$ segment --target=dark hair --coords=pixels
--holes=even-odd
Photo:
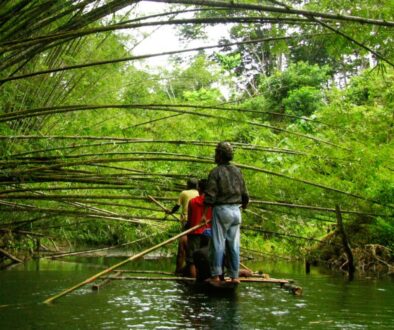
[[[200,179],[198,183],[198,187],[200,192],[204,193],[206,189],[208,182],[208,180],[206,179]]]
[[[232,160],[233,158],[233,149],[230,143],[228,142],[220,142],[216,147],[216,153],[219,159],[219,162],[222,163],[226,163]]]
[[[187,189],[197,189],[198,185],[198,180],[195,178],[189,178],[187,181]]]

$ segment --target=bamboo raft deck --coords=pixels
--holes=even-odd
[[[113,275],[101,278],[100,282],[92,285],[92,290],[98,291],[99,290],[106,285],[116,280],[154,281],[174,281],[191,285],[196,287],[208,289],[208,291],[234,291],[239,285],[228,281],[227,279],[218,283],[218,285],[213,286],[208,282],[198,281],[194,278],[181,276],[174,276],[174,274],[169,272],[154,271],[124,270],[116,270]],[[271,278],[266,274],[253,274],[252,276],[239,278],[241,283],[277,284],[291,293],[298,296],[302,294],[302,288],[293,284],[293,280]],[[128,275],[133,273],[136,274],[141,273],[150,275],[148,276],[138,276]],[[158,275],[166,275],[164,276],[156,276]]]
[[[101,287],[117,279],[125,279],[129,276],[121,276],[126,271],[119,268],[130,262],[138,259],[160,248],[197,229],[206,225],[209,221],[201,223],[178,234],[158,244],[147,249],[103,270],[79,283],[63,291],[44,300],[43,303],[50,304],[56,300],[86,285],[101,279],[102,281],[92,287],[97,290]],[[302,288],[292,285],[289,280],[272,279],[261,276],[258,281],[253,277],[246,281],[246,278],[242,278],[243,282],[277,283],[291,292],[296,295],[302,294]],[[232,289],[236,288],[239,284],[231,283]],[[222,282],[223,287],[228,287],[227,281]],[[183,277],[179,277],[178,281],[185,281]],[[169,276],[167,276],[162,278],[169,281]],[[149,280],[151,277],[143,277],[144,280]],[[248,270],[248,268],[241,264],[241,266]],[[109,276],[108,273],[113,273],[113,276]],[[197,284],[197,280],[193,279],[192,280]],[[187,281],[190,283],[190,277]],[[172,277],[171,281],[175,280]],[[215,286],[211,285],[212,289]],[[204,281],[199,283],[205,283]]]

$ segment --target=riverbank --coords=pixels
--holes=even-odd
[[[306,264],[319,265],[335,271],[346,273],[349,273],[349,260],[353,260],[353,265],[355,272],[361,275],[368,276],[374,275],[378,276],[383,275],[394,275],[394,256],[393,251],[386,247],[378,244],[362,244],[356,245],[350,249],[351,256],[349,258],[349,253],[344,246],[342,238],[337,232],[333,232],[324,237],[321,242],[310,248],[307,253],[306,260]]]

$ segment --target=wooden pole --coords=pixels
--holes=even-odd
[[[240,266],[249,271],[252,273],[254,272],[244,264],[241,262],[240,261]]]
[[[157,205],[163,209],[166,213],[170,211],[170,210],[163,205],[153,197],[149,195],[148,194],[148,198]],[[180,222],[180,218],[179,220],[174,214],[169,214],[173,217]]]
[[[354,276],[355,269],[354,264],[354,260],[353,256],[349,242],[347,235],[344,229],[341,213],[339,205],[335,205],[338,228],[339,232],[341,236],[344,249],[348,259],[348,268],[349,280],[353,280]]]
[[[72,292],[81,287],[92,282],[102,276],[111,272],[112,271],[129,262],[137,259],[159,248],[168,244],[189,233],[197,229],[206,225],[207,222],[201,223],[189,229],[184,231],[165,241],[152,247],[147,249],[140,253],[130,257],[121,262],[118,263],[92,276],[84,281],[77,284],[65,290],[60,293],[49,298],[44,301],[44,303],[48,304],[69,293]]]

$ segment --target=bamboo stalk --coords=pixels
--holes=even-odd
[[[94,253],[102,251],[106,251],[112,249],[118,248],[131,245],[143,240],[144,240],[153,236],[148,236],[136,240],[132,242],[125,243],[103,248],[92,249],[88,250],[71,252],[67,253],[56,254],[48,256],[43,257],[46,258],[50,258],[52,259],[65,257],[69,256],[73,256],[77,255]]]
[[[92,276],[84,281],[77,284],[72,287],[65,290],[60,293],[49,298],[44,301],[44,303],[48,304],[71,292],[72,292],[81,287],[92,282],[98,278],[104,275],[109,273],[118,268],[131,261],[138,259],[151,252],[160,248],[195,230],[206,225],[206,223],[202,223],[187,230],[180,233],[169,239],[146,250],[128,258],[127,259],[112,266]]]
[[[261,255],[268,256],[275,258],[286,259],[284,260],[290,261],[292,257],[286,256],[275,254],[268,253],[251,249],[243,247],[240,249],[247,251],[257,254]]]
[[[148,274],[152,274],[169,275],[174,275],[174,273],[172,272],[159,271],[151,270],[118,270],[118,272],[125,273],[135,273]]]
[[[20,194],[12,195],[11,191],[0,194],[0,200],[19,200],[24,199],[47,200],[73,200],[82,199],[86,201],[90,200],[107,199],[112,200],[117,199],[122,200],[146,200],[146,197],[127,195],[94,195],[70,194],[44,195],[40,196],[32,194]],[[315,206],[286,203],[259,200],[251,200],[250,205],[269,205],[282,207],[292,209],[297,209],[312,210],[326,213],[336,213],[335,209]],[[374,217],[381,216],[392,218],[394,214],[382,214],[361,212],[352,210],[341,210],[341,213],[346,214],[351,214]],[[175,197],[154,197],[156,201],[158,199],[164,201],[172,201],[176,199]],[[162,206],[163,210],[168,209]],[[331,223],[332,221],[324,220]],[[13,204],[10,206],[18,206]],[[121,215],[124,216],[128,215]]]
[[[11,254],[5,250],[1,248],[0,249],[0,254],[2,254],[14,262],[18,263],[22,263],[23,261],[16,257]]]
[[[241,262],[240,261],[240,266],[249,271],[253,273],[253,271],[244,264]]]
[[[98,61],[61,67],[38,71],[26,74],[10,76],[0,79],[0,84],[10,81],[23,79],[45,74],[54,73],[64,71],[79,69],[83,68],[116,63],[126,62],[150,58],[155,57],[178,54],[192,52],[202,51],[207,49],[220,48],[227,46],[266,42],[290,39],[295,37],[274,37],[272,38],[268,38],[252,40],[247,41],[213,45],[186,49],[163,52],[159,53],[145,54],[115,59],[109,60]]]
[[[112,12],[116,12],[117,10],[121,9],[129,4],[130,0],[113,0],[109,3],[99,7],[99,2],[90,0],[86,1],[83,1],[77,4],[74,8],[74,10],[79,7],[78,11],[64,23],[62,21],[56,25],[61,25],[54,31],[68,31],[80,28],[89,24]],[[59,46],[52,53],[55,57],[55,58],[60,56],[56,52],[64,46],[60,45],[66,41],[63,40],[49,46],[44,44],[39,44],[31,47],[26,51],[18,53],[14,52],[9,61],[2,61],[5,63],[1,67],[2,69],[7,68],[20,62],[25,61],[22,65],[13,72],[13,74],[20,70],[24,65],[37,55],[46,50],[48,50],[52,47]],[[56,15],[55,17],[45,20],[39,24],[40,28],[44,27],[50,23],[55,22],[64,15]],[[41,10],[35,15],[31,13],[27,18],[30,24],[31,17],[34,17],[38,15],[45,15],[46,10]],[[65,14],[74,13],[72,7],[65,11]],[[34,34],[34,29],[27,28],[27,30]],[[23,33],[26,28],[24,24],[18,24],[23,27]],[[47,1],[47,3],[51,4],[55,3],[52,1]],[[21,18],[17,17],[19,23],[20,19]],[[33,25],[29,24],[29,28]],[[89,4],[94,4],[88,7]]]
[[[94,163],[101,163],[126,162],[136,161],[134,162],[143,161],[141,162],[150,161],[182,162],[189,162],[211,164],[212,160],[200,158],[197,159],[193,157],[157,157],[151,156],[153,157],[121,157],[114,159],[101,158],[67,162],[60,164],[37,167],[30,168],[25,170],[20,170],[12,171],[8,174],[11,176],[19,176],[36,172],[41,172],[44,170],[55,169],[60,166],[64,167],[65,166],[69,167],[71,166],[88,165]],[[242,169],[245,169],[263,173],[279,177],[311,186],[341,194],[355,198],[378,204],[382,204],[380,202],[368,199],[359,195],[347,192],[334,188],[302,179],[297,178],[284,174],[263,169],[258,167],[236,163],[233,164]],[[5,198],[2,195],[1,198]]]
[[[57,215],[64,215],[77,216],[81,218],[86,218],[106,220],[116,221],[129,223],[141,225],[147,225],[146,221],[164,222],[173,221],[179,221],[177,220],[166,219],[151,217],[143,216],[139,216],[135,217],[127,214],[125,215],[107,215],[100,213],[91,213],[79,211],[69,210],[64,209],[44,208],[36,207],[32,205],[23,204],[23,205],[13,203],[13,208],[7,209],[2,209],[2,212],[27,212],[25,211],[34,212],[38,212],[49,213]],[[0,203],[1,204],[9,206],[3,202]]]
[[[304,16],[310,21],[316,23],[329,30],[335,33],[360,47],[369,52],[375,56],[379,59],[384,61],[391,66],[394,67],[394,62],[391,61],[387,58],[386,58],[380,53],[360,42],[346,34],[342,32],[337,28],[335,28],[331,26],[325,22],[320,19],[317,19],[315,16],[311,15],[305,15],[306,14],[302,15]],[[287,10],[293,10],[293,8],[278,1],[276,1],[276,3],[281,5],[282,6]]]
[[[195,278],[184,277],[178,276],[163,276],[165,277],[157,276],[119,276],[115,277],[107,277],[107,279],[114,280],[131,280],[152,281],[178,281],[195,282]]]
[[[243,225],[241,225],[241,229],[249,231],[260,232],[272,235],[280,236],[285,237],[291,239],[291,238],[298,239],[308,240],[310,241],[323,242],[323,241],[313,238],[305,237],[294,235],[276,232],[272,231],[264,230],[259,228],[255,228]]]
[[[4,122],[26,118],[68,112],[80,111],[111,108],[116,109],[143,109],[146,111],[166,111],[203,117],[226,120],[231,122],[234,121],[238,123],[241,122],[251,125],[268,128],[309,139],[318,142],[341,148],[340,146],[311,136],[294,132],[278,127],[247,120],[241,121],[226,117],[209,114],[177,108],[177,106],[163,105],[148,105],[134,104],[132,105],[74,105],[59,107],[40,108],[16,112],[0,115],[0,122]],[[185,108],[183,107],[216,110],[223,110],[228,111],[261,113],[260,111],[255,110],[239,109],[218,107],[194,106],[179,105],[178,107]],[[261,112],[263,113],[272,114],[278,114],[271,112]]]
[[[78,38],[92,34],[119,30],[134,29],[143,27],[186,24],[216,24],[239,23],[255,23],[266,24],[264,23],[293,24],[311,22],[307,19],[303,18],[281,17],[263,17],[259,16],[257,17],[212,17],[200,18],[180,19],[176,19],[164,21],[155,21],[135,23],[130,24],[126,23],[109,25],[95,28],[69,31],[44,35],[40,36],[4,42],[0,43],[0,51],[7,52],[37,44],[49,43],[53,41],[58,41],[62,39],[73,40],[70,38]]]
[[[63,147],[55,147],[46,149],[32,150],[32,151],[9,155],[12,159],[30,154],[46,152],[58,150],[62,150],[84,148],[100,147],[108,145],[111,146],[116,145],[145,143],[150,144],[175,144],[205,146],[214,146],[219,142],[215,141],[212,141],[180,140],[140,139],[136,139],[112,137],[74,136],[31,136],[0,136],[0,140],[10,139],[11,140],[16,139],[20,140],[25,139],[69,139],[103,140],[107,142],[92,144],[75,144]],[[258,151],[289,154],[294,155],[308,155],[310,154],[300,151],[281,148],[260,146],[230,141],[237,149],[252,151]],[[126,170],[130,170],[125,168],[124,168]]]
[[[213,7],[233,9],[244,10],[252,10],[262,12],[267,12],[287,14],[293,14],[305,16],[309,16],[318,17],[335,20],[342,21],[350,21],[364,24],[368,24],[388,26],[394,26],[394,22],[390,21],[386,25],[387,21],[383,20],[373,19],[367,19],[362,17],[347,15],[334,14],[328,13],[324,13],[313,11],[270,6],[268,6],[257,4],[239,3],[231,1],[231,2],[218,1],[204,0],[146,0],[153,2],[189,5],[193,5],[209,7]]]
[[[166,213],[169,211],[168,208],[167,208],[164,206],[153,197],[149,195],[148,194],[148,198],[152,201],[157,205],[163,209]],[[169,214],[178,221],[180,222],[180,219],[175,216],[174,214]]]
[[[0,227],[0,232],[12,232],[17,234],[26,235],[41,237],[43,237],[50,238],[47,235],[40,233],[33,232],[29,231],[14,229],[16,230],[2,229]]]

